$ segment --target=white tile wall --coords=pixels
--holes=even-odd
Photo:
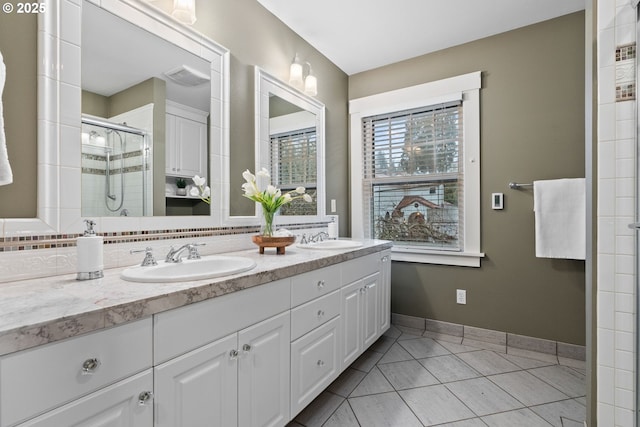
[[[635,356],[634,338],[637,333],[635,329],[635,253],[634,232],[626,226],[634,220],[636,203],[635,192],[637,178],[635,174],[635,101],[615,102],[615,50],[617,46],[635,42],[635,12],[626,0],[599,0],[597,7],[598,35],[598,103],[598,202],[597,287],[597,417],[599,426],[630,427],[634,426],[635,392]]]

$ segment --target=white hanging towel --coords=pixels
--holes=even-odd
[[[538,181],[534,181],[534,196],[536,256],[542,258],[585,259],[586,247],[586,212],[585,179],[580,177],[575,179],[565,179]]]
[[[4,129],[3,109],[2,102],[2,95],[6,78],[6,67],[4,63],[2,54],[0,51],[0,185],[5,185],[13,183],[13,174],[9,162],[6,144],[6,139]]]

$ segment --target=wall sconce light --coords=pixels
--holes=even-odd
[[[182,22],[189,25],[193,25],[196,21],[195,0],[174,0],[173,5],[173,9],[172,16]]]
[[[303,90],[308,95],[313,96],[317,95],[317,79],[315,75],[313,75],[311,65],[309,62],[302,63],[299,58],[297,52],[290,67],[290,71],[289,84],[298,89]],[[304,67],[305,63],[308,67],[308,73],[304,76]]]
[[[311,64],[308,61],[307,64],[309,68],[309,71],[304,81],[304,92],[308,95],[313,96],[317,95],[317,80],[316,76],[312,74]]]
[[[297,52],[290,67],[290,71],[289,84],[297,88],[302,88],[303,84],[303,65],[300,61]]]

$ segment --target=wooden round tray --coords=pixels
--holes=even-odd
[[[264,247],[275,247],[277,255],[281,255],[285,254],[285,247],[290,245],[295,242],[296,236],[276,237],[271,237],[259,235],[253,235],[252,238],[253,243],[259,246],[259,253],[264,255]]]

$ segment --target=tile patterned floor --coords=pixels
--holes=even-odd
[[[582,427],[586,414],[585,366],[583,362],[523,350],[509,350],[477,341],[462,342],[462,338],[438,335],[414,329],[393,325],[386,333],[286,427],[413,427],[435,426],[448,427],[550,427]]]

